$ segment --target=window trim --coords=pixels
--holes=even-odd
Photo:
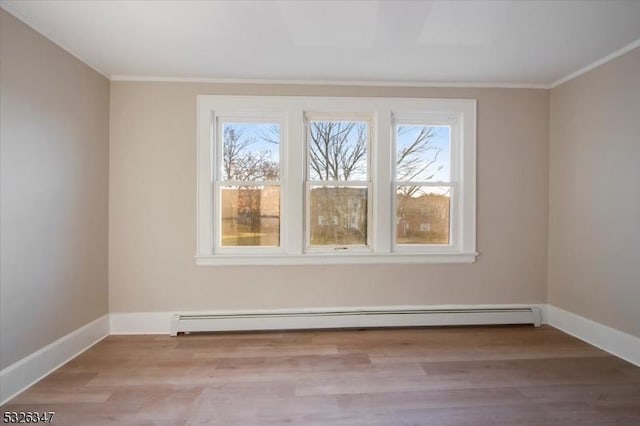
[[[476,261],[476,101],[472,99],[383,98],[255,96],[234,96],[200,95],[197,99],[196,253],[195,260],[198,265],[281,265],[328,264],[419,263],[470,263]],[[261,116],[278,115],[282,117],[280,157],[281,211],[280,227],[281,245],[278,252],[271,252],[259,247],[234,253],[214,250],[213,218],[214,152],[215,113],[226,117],[231,114]],[[459,198],[460,226],[457,246],[420,246],[420,251],[404,251],[393,247],[395,190],[395,145],[392,141],[396,116],[422,115],[426,113],[460,114],[460,156],[461,161],[460,179],[463,184]],[[306,250],[306,158],[306,114],[318,114],[325,116],[345,113],[349,118],[360,115],[372,117],[369,140],[370,212],[374,218],[369,225],[370,251],[351,250],[319,253]]]

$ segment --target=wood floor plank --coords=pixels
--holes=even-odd
[[[3,411],[55,411],[54,425],[206,425],[344,425],[517,426],[603,426],[640,424],[640,368],[628,363],[550,327],[494,327],[420,328],[397,329],[198,334],[177,337],[161,336],[110,336],[1,407]]]

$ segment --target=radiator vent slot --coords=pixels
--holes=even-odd
[[[175,314],[171,326],[171,335],[175,336],[180,333],[226,331],[292,330],[307,329],[360,328],[431,326],[482,325],[517,324],[532,324],[538,327],[541,322],[541,312],[539,307],[519,307],[513,308],[408,309],[387,310],[381,309],[329,310],[323,311],[258,312],[195,314]]]

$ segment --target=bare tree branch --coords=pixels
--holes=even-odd
[[[422,127],[412,142],[397,152],[397,181],[402,181],[409,182],[413,180],[427,181],[433,179],[436,173],[443,169],[442,165],[431,171],[433,165],[437,163],[439,155],[443,152],[443,149],[434,145],[435,138],[437,134],[436,128],[432,127]],[[412,196],[419,190],[419,186],[411,185],[399,187],[399,193],[406,196]],[[412,131],[412,128],[400,126],[399,135]],[[432,172],[427,176],[426,171]]]
[[[279,174],[279,166],[278,162],[271,159],[271,154],[268,150],[262,151],[252,151],[251,148],[257,141],[254,137],[243,138],[241,133],[232,127],[225,127],[223,138],[223,176],[225,180],[246,181],[250,181],[273,180],[278,178]]]
[[[320,180],[346,181],[354,177],[364,180],[361,175],[366,175],[367,135],[367,128],[366,123],[334,121],[310,122],[310,131],[309,152],[311,179]]]

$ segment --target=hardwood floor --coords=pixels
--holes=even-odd
[[[2,407],[2,411],[55,411],[54,425],[285,425],[441,425],[445,426],[524,425],[640,425],[640,369],[548,326],[540,327],[500,327],[430,328],[187,335],[174,338],[167,336],[110,336]]]

